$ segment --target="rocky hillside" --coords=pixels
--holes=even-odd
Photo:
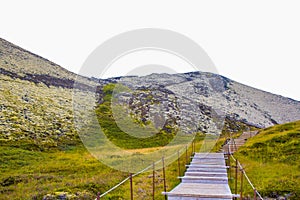
[[[75,74],[46,59],[25,50],[0,38],[0,132],[0,141],[6,141],[27,140],[34,141],[37,145],[48,147],[56,146],[61,142],[77,140],[77,135],[73,123],[72,99],[73,85],[77,77],[78,86],[82,93],[88,93],[91,86],[96,84],[89,79],[84,77],[79,77]]]
[[[42,83],[48,86],[52,86],[66,88],[73,88],[74,81],[77,80],[78,83],[81,83],[83,88],[90,84],[93,85],[93,81],[87,78],[79,76],[44,58],[21,48],[5,40],[0,38],[0,74],[8,76],[17,79],[26,80],[35,83]]]
[[[201,72],[190,72],[190,73],[170,75],[171,74],[153,74],[142,77],[123,77],[116,80],[115,81],[124,85],[131,89],[131,91],[125,91],[114,94],[120,104],[127,105],[133,113],[145,121],[154,121],[154,123],[158,123],[163,120],[173,119],[176,125],[188,132],[202,131],[203,132],[213,133],[216,129],[216,124],[223,121],[236,121],[260,128],[268,127],[276,124],[280,124],[300,119],[300,102],[284,97],[259,90],[239,83],[219,75]]]
[[[111,83],[120,83],[126,86],[129,90],[119,92],[115,94],[119,103],[126,108],[129,115],[145,124],[151,121],[157,128],[169,125],[180,128],[187,132],[201,131],[211,133],[223,126],[223,118],[227,122],[224,126],[229,126],[230,122],[239,122],[258,127],[266,127],[300,119],[300,102],[266,92],[240,84],[222,76],[208,73],[196,72],[182,74],[153,74],[142,77],[122,77],[103,80],[92,79],[79,76],[77,80],[77,93],[83,97],[95,96],[91,88],[98,86],[97,95],[97,104],[102,103],[104,97],[102,89],[104,85]],[[0,38],[0,141],[21,140],[32,140],[36,143],[48,146],[56,146],[62,141],[69,141],[76,140],[77,136],[74,126],[72,102],[73,86],[77,75],[48,60],[25,50]],[[84,104],[89,103],[83,100],[80,105],[84,110]]]

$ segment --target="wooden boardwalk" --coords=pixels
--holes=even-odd
[[[242,132],[244,133],[239,137],[238,138],[229,140],[228,143],[223,146],[223,151],[226,152],[234,153],[235,152],[242,146],[245,144],[248,139],[255,136],[258,132],[259,131],[250,131],[246,132]]]
[[[181,183],[169,192],[163,194],[167,195],[169,200],[231,200],[232,198],[237,196],[232,194],[228,184],[227,169],[225,162],[224,153],[196,153],[194,156],[183,177],[181,177]]]

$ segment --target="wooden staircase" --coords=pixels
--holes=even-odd
[[[224,145],[222,149],[223,153],[195,153],[195,154],[190,164],[186,166],[188,167],[183,177],[178,177],[181,179],[181,183],[172,190],[163,194],[167,196],[169,200],[231,200],[236,197],[240,195],[232,194],[228,184],[227,169],[228,167],[226,166],[224,154],[225,153],[227,158],[229,156],[228,152],[231,154],[235,152],[243,145],[244,145],[248,138],[255,136],[259,131],[249,131],[243,133],[239,138],[235,139],[231,139]]]
[[[181,183],[169,192],[163,194],[167,195],[169,200],[231,200],[232,198],[238,196],[232,194],[228,184],[227,169],[225,162],[224,153],[196,153],[194,156],[183,177],[178,177],[181,178]]]
[[[249,131],[247,132],[243,132],[243,134],[238,138],[234,139],[230,139],[222,148],[224,152],[229,152],[233,153],[237,151],[241,146],[243,146],[248,139],[254,136],[259,132],[257,131]]]

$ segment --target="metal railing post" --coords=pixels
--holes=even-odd
[[[244,173],[242,168],[241,170],[241,185],[240,198],[242,200],[243,198],[243,179]]]
[[[155,164],[153,161],[153,189],[152,187],[153,200],[155,200]]]
[[[180,168],[180,155],[179,151],[177,152],[178,156],[178,175],[180,178],[181,173]]]
[[[188,147],[186,145],[186,153],[185,151],[186,155],[186,164],[188,164]]]
[[[229,172],[229,179],[231,179],[231,155],[229,146],[230,144],[230,140],[228,143],[228,162],[229,170],[228,168]]]
[[[236,158],[235,167],[235,194],[237,194],[237,188],[238,174],[238,161]]]
[[[132,173],[130,173],[130,188],[131,200],[133,200],[133,186]]]
[[[194,141],[193,139],[192,146],[192,155],[194,155]]]
[[[166,181],[165,172],[165,168],[164,157],[162,157],[162,161],[163,171],[163,177],[164,189],[165,194],[166,192]],[[167,200],[167,195],[163,195],[165,196],[165,200]]]
[[[256,188],[255,190],[254,188],[254,200],[257,200]]]

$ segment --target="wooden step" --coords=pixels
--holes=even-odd
[[[221,200],[232,200],[233,197],[237,197],[236,195],[232,195],[229,187],[228,184],[216,184],[186,183],[182,183],[177,186],[170,192],[164,193],[162,194],[168,195],[168,200]]]
[[[227,173],[210,172],[199,172],[187,171],[186,173],[185,171],[185,176],[199,176],[206,177],[204,176],[215,177],[227,177]]]
[[[227,169],[228,167],[224,165],[214,165],[200,164],[193,164],[191,165],[186,165],[187,167],[192,168],[206,168],[221,169]]]
[[[228,184],[228,178],[226,177],[213,177],[203,176],[205,177],[197,176],[185,176],[183,177],[178,177],[181,179],[182,183],[201,183],[218,184]]]
[[[221,173],[225,173],[228,171],[224,168],[219,169],[207,168],[189,168],[188,167],[187,172],[212,172]]]

